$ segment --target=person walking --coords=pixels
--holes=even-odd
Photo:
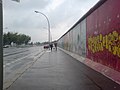
[[[53,45],[54,44],[50,43],[50,48],[52,52]]]
[[[57,42],[54,43],[54,45],[57,52]]]

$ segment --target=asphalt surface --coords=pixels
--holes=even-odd
[[[33,47],[19,48],[12,47],[8,48],[4,48],[4,58],[3,56],[4,60],[4,67],[6,67],[12,64],[14,62],[19,60],[17,59],[21,59],[22,61],[22,58],[29,56],[29,55],[34,53],[34,54],[42,51],[42,47],[38,46],[40,47]]]
[[[111,80],[107,78],[101,74],[95,71],[81,63],[73,58],[62,51],[58,50],[58,51],[53,50],[52,52],[48,51],[45,52],[30,68],[22,74],[21,75],[7,90],[120,90],[120,85],[119,85]]]
[[[9,87],[16,79],[20,77],[20,76],[25,70],[29,68],[31,64],[35,62],[38,57],[39,59],[39,55],[40,55],[42,54],[44,50],[43,51],[43,47],[38,46],[38,47],[36,46],[34,47],[29,47],[21,48],[17,48],[13,47],[7,48],[4,49],[4,58],[3,56],[4,60],[3,58],[4,62],[4,86],[3,84],[4,89]]]

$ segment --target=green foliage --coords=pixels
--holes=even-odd
[[[31,39],[31,37],[27,35],[23,34],[14,33],[12,32],[7,32],[9,33],[4,33],[3,38],[3,44],[6,45],[10,45],[12,42],[17,44],[18,45],[24,44],[28,44],[28,43]]]

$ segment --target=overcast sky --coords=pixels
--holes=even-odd
[[[51,27],[52,40],[56,40],[59,38],[75,24],[86,12],[96,4],[99,0],[21,0],[20,3],[15,2],[11,0],[3,0],[4,20],[4,32],[13,31],[11,32],[16,32],[24,34],[31,36],[33,42],[39,42],[48,41],[48,32],[47,21],[45,17],[43,15],[35,13],[34,11],[37,10],[45,14],[49,19]]]

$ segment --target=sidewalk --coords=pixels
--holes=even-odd
[[[25,72],[24,73],[18,80],[14,82],[10,88],[6,90],[120,90],[120,85],[116,84],[116,83],[90,68],[76,60],[62,51],[58,50],[58,51],[53,50],[52,52],[48,51],[42,56]]]

